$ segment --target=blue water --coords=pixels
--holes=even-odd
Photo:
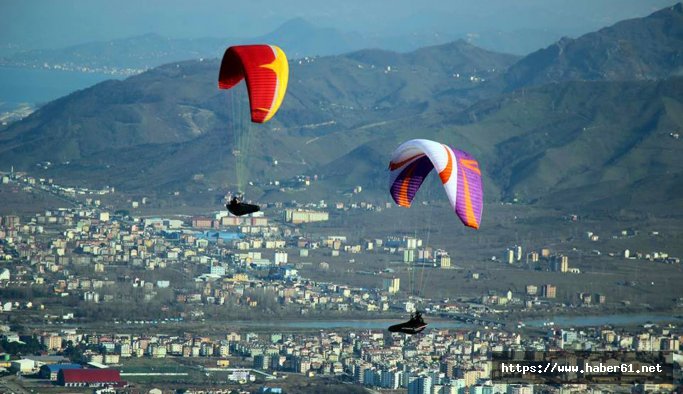
[[[325,330],[332,329],[349,328],[363,330],[377,330],[386,329],[391,325],[407,320],[395,319],[397,320],[372,320],[330,321],[253,321],[236,322],[235,325],[253,327],[265,327],[293,329],[318,329]],[[446,329],[459,329],[470,326],[457,321],[439,321],[437,322],[429,322],[429,328]]]
[[[105,74],[85,73],[39,69],[0,67],[0,103],[4,107],[15,107],[22,103],[37,105],[43,104],[78,90],[86,88],[108,79],[122,79],[122,77]]]
[[[574,327],[583,327],[609,325],[620,326],[642,325],[649,322],[663,324],[669,323],[678,324],[683,324],[683,318],[663,315],[647,314],[623,314],[617,315],[577,316],[556,316],[546,319],[529,320],[524,322],[528,327],[542,327],[544,322],[550,321],[554,322],[554,326],[563,328]],[[293,329],[318,329],[323,330],[347,328],[363,330],[382,330],[393,324],[399,323],[401,319],[391,320],[382,319],[380,320],[322,321],[309,321],[305,320],[291,321],[240,321],[231,323],[236,326],[251,327]],[[453,320],[442,320],[429,322],[428,316],[429,328],[444,329],[455,329],[470,328],[474,326]]]
[[[527,326],[534,327],[542,327],[544,322],[553,322],[555,327],[579,327],[596,326],[611,325],[618,326],[641,325],[649,322],[658,324],[667,323],[679,324],[683,323],[683,318],[671,316],[650,314],[621,314],[619,315],[574,316],[555,316],[545,319],[538,319],[524,322]]]

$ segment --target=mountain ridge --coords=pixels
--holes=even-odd
[[[302,200],[343,193],[360,184],[369,197],[384,198],[387,155],[401,142],[411,138],[428,138],[453,144],[477,157],[483,169],[487,201],[517,201],[550,206],[643,206],[662,201],[680,205],[681,199],[673,194],[681,177],[680,144],[669,134],[683,128],[683,83],[667,62],[659,79],[627,78],[532,83],[510,91],[509,71],[536,58],[533,54],[521,59],[476,48],[462,40],[405,53],[366,49],[338,56],[302,58],[291,61],[291,83],[285,100],[273,122],[250,127],[252,138],[260,147],[249,154],[250,179],[254,181],[252,193],[271,201],[285,196],[274,180],[285,182],[297,175],[317,176],[318,181],[306,191],[285,194]],[[0,132],[0,165],[26,169],[46,160],[57,163],[43,175],[82,180],[88,184],[102,186],[103,182],[125,192],[162,194],[177,190],[219,195],[232,188],[235,160],[231,139],[241,119],[231,118],[230,104],[246,108],[244,87],[220,92],[216,86],[218,59],[167,64],[123,81],[109,81],[50,103],[26,119]],[[652,16],[640,19],[644,30],[658,26],[648,37],[665,35],[667,23],[652,23]],[[603,41],[624,29],[607,30],[607,36],[586,35],[575,42]],[[652,15],[678,21],[677,13],[661,12]],[[659,54],[669,53],[669,46],[662,45]],[[430,182],[428,188],[438,188],[437,182]]]
[[[626,20],[582,36],[576,39],[564,38],[549,47],[537,51],[527,56],[509,69],[504,77],[509,89],[515,89],[523,87],[570,80],[597,80],[660,79],[675,75],[683,75],[683,2],[657,11],[646,17]]]

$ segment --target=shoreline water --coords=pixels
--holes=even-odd
[[[103,81],[113,79],[123,79],[123,76],[95,73],[88,73],[73,71],[42,69],[0,66],[0,104],[9,109],[24,104],[37,106],[62,97],[79,90],[85,89]]]
[[[543,327],[543,323],[553,322],[555,327],[585,327],[609,325],[622,326],[628,326],[641,325],[650,323],[661,324],[671,323],[676,324],[683,324],[683,316],[668,316],[663,314],[647,313],[640,314],[624,314],[581,316],[564,316],[558,315],[543,319],[521,320],[527,327]],[[289,329],[332,329],[347,328],[370,329],[384,329],[401,319],[374,319],[372,320],[318,320],[312,321],[308,320],[264,321],[235,321],[230,324],[237,327],[251,327],[258,328],[279,327]],[[463,323],[458,321],[445,319],[431,320],[429,328],[446,329],[459,329],[477,327],[477,325]]]

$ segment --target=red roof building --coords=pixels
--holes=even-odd
[[[60,385],[67,387],[98,387],[116,385],[120,384],[121,380],[119,371],[115,369],[63,369],[59,371],[57,382]]]

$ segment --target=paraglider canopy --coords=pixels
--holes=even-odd
[[[286,55],[279,47],[272,45],[243,45],[229,47],[224,54],[221,64],[218,81],[219,89],[230,89],[239,83],[242,79],[246,80],[249,97],[252,122],[263,123],[271,119],[279,108],[284,98],[288,83],[289,69]]]
[[[466,152],[458,150],[437,142],[424,139],[413,139],[402,144],[393,152],[389,167],[391,172],[390,195],[399,206],[410,207],[413,199],[425,179],[433,169],[437,171],[451,205],[460,220],[467,226],[478,229],[480,224],[483,207],[483,194],[481,172],[477,161]]]
[[[218,79],[218,88],[223,89],[231,89],[245,79],[248,93],[251,119],[252,123],[263,123],[269,121],[278,110],[284,98],[288,83],[289,69],[286,55],[279,47],[272,45],[241,45],[230,47],[226,50],[221,63]],[[235,169],[238,188],[242,189],[247,171],[246,159],[249,155],[245,154],[249,149],[250,123],[241,121],[241,101],[231,96],[233,103],[230,109],[234,111],[231,117],[232,131],[235,141],[233,152],[237,158]],[[233,215],[240,216],[259,211],[259,206],[243,203],[235,197],[226,207]]]

